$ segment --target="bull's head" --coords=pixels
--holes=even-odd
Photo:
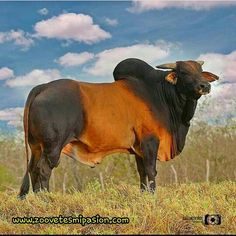
[[[175,85],[176,85],[178,91],[190,97],[198,98],[202,95],[205,95],[209,93],[211,87],[209,83],[219,79],[219,77],[209,72],[203,71],[202,69],[203,61],[178,61],[175,63],[170,63],[157,66],[157,68],[162,69],[171,69],[172,71],[166,76],[166,80],[171,83]]]

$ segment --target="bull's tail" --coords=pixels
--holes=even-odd
[[[31,97],[29,96],[26,103],[24,110],[24,115],[23,120],[24,126],[25,138],[25,142],[26,160],[26,172],[24,176],[20,190],[19,196],[20,198],[24,198],[29,191],[30,184],[29,173],[29,156],[28,139],[28,123],[29,107],[32,101],[33,100],[29,98]]]
[[[29,170],[29,155],[28,138],[28,134],[29,132],[28,127],[29,113],[30,107],[32,103],[35,98],[42,90],[42,87],[45,85],[39,85],[32,89],[27,99],[24,110],[24,114],[23,121],[24,125],[25,141],[26,160],[26,172],[24,176],[20,190],[19,197],[20,199],[24,199],[27,194],[28,194],[30,185]]]

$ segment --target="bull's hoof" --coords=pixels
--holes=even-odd
[[[25,200],[26,198],[26,194],[22,195],[17,195],[17,199],[21,200]]]
[[[155,190],[156,192],[155,188],[151,188],[143,185],[140,187],[140,192],[143,193],[147,192],[153,194],[155,194]]]
[[[149,189],[149,191],[148,192],[154,195],[155,193],[155,189]]]

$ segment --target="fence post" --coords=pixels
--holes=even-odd
[[[56,190],[55,183],[55,174],[53,170],[51,175],[52,183],[52,188],[54,192]]]
[[[67,193],[66,192],[66,182],[67,174],[65,171],[63,178],[62,189],[63,187],[62,191],[63,189],[63,194]]]
[[[210,164],[208,159],[206,159],[206,182],[209,182],[210,166]]]
[[[171,165],[171,168],[174,174],[175,180],[176,185],[178,182],[178,178],[177,173],[173,165]]]
[[[102,172],[99,172],[99,176],[102,190],[103,192],[105,188],[104,187],[104,182]]]

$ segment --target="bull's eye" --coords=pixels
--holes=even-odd
[[[181,76],[185,77],[189,75],[188,72],[184,71],[183,71],[179,74],[181,74]]]

